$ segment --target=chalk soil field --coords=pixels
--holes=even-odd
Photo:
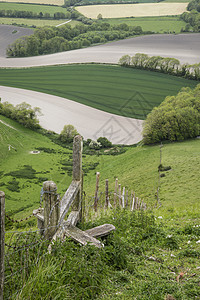
[[[88,48],[80,49],[48,55],[20,58],[13,58],[9,59],[4,57],[0,57],[0,67],[24,67],[39,66],[74,63],[91,63],[89,62],[116,64],[122,56],[128,54],[132,56],[136,53],[145,53],[151,55],[158,55],[166,57],[173,57],[179,59],[183,63],[187,63],[192,64],[200,62],[199,52],[200,46],[200,33],[195,33],[193,34],[181,34],[177,35],[169,34],[162,34],[143,36],[122,40]]]
[[[12,43],[17,39],[23,36],[30,35],[33,33],[33,30],[28,28],[19,27],[10,25],[0,25],[0,57],[2,56],[6,56],[6,49],[8,45]]]
[[[103,18],[115,18],[136,17],[155,16],[178,15],[182,14],[186,10],[188,3],[144,3],[140,4],[134,4],[100,5],[81,6],[76,8],[82,14],[89,18],[96,19],[99,14],[101,14]]]
[[[64,4],[64,0],[3,0],[3,2],[18,3],[24,3],[39,4],[54,5],[62,6]]]
[[[133,144],[139,142],[142,138],[141,134],[143,121],[115,115],[92,108],[74,101],[51,95],[20,89],[0,86],[0,94],[2,102],[7,101],[15,105],[25,101],[34,107],[37,106],[41,108],[43,115],[39,117],[41,126],[47,129],[60,133],[65,124],[73,124],[81,135],[83,135],[85,139],[89,138],[97,140],[96,139],[101,136],[105,136],[114,143],[119,144]]]

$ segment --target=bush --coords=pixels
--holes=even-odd
[[[97,139],[97,143],[98,142],[101,144],[102,148],[108,148],[112,147],[112,143],[105,137],[100,137]]]
[[[147,118],[144,124],[143,135],[143,142],[146,144],[150,144],[162,141],[163,140],[178,141],[186,139],[191,138],[197,137],[200,133],[200,84],[198,84],[196,88],[192,90],[188,88],[184,88],[179,92],[177,96],[168,96],[158,107],[154,108]]]

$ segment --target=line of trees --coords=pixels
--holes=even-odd
[[[200,32],[200,0],[193,0],[188,4],[187,9],[190,12],[185,12],[180,16],[182,20],[184,20],[187,24],[185,28],[186,29],[181,31],[187,31]]]
[[[123,39],[130,36],[137,35],[143,33],[141,26],[128,26],[127,24],[123,24],[112,26],[107,23],[100,23],[96,22],[89,26],[79,24],[72,28],[69,24],[64,25],[59,27],[43,27],[35,30],[33,35],[18,39],[11,45],[7,49],[7,55],[10,57],[19,57],[30,56],[53,53],[86,47],[92,44],[100,43],[104,43],[107,41],[111,41],[119,39]]]
[[[38,117],[40,114],[41,116],[41,111],[39,107],[32,108],[31,105],[27,104],[26,102],[22,102],[22,103],[15,106],[8,102],[1,103],[1,98],[0,100],[0,114],[12,119],[16,121],[25,127],[29,128],[30,129],[36,129],[40,128]]]
[[[125,55],[121,57],[119,61],[119,65],[127,67],[131,67],[141,69],[147,70],[156,71],[172,75],[174,75],[190,79],[199,80],[200,80],[200,63],[191,65],[187,64],[180,64],[179,60],[174,58],[157,56],[149,56],[146,54],[141,53],[137,53],[132,57],[129,55]]]
[[[178,141],[196,137],[200,135],[200,84],[198,84],[195,89],[186,88],[182,88],[180,92],[175,96],[168,96],[159,106],[154,108],[147,118],[144,123],[143,134],[143,142],[146,144],[150,144],[159,142],[165,140],[174,141]]]
[[[0,10],[0,17],[17,18],[21,18],[40,19],[76,19],[80,14],[74,10],[73,12],[66,11],[66,13],[60,12],[55,12],[52,16],[50,13],[46,13],[40,12],[38,13],[30,11],[26,11],[10,10]]]
[[[141,2],[133,0],[98,0],[94,1],[84,0],[65,0],[65,3],[63,7],[77,6],[90,5],[96,5],[115,4],[134,4],[141,3]],[[164,0],[162,0],[154,0],[151,2],[160,2]]]

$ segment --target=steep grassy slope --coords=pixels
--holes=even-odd
[[[158,106],[164,99],[168,95],[175,95],[183,87],[188,86],[192,88],[196,86],[197,82],[160,73],[119,67],[120,66],[98,65],[77,65],[57,66],[22,69],[0,69],[0,85],[10,86],[38,91],[63,97],[108,112],[129,117],[141,119],[145,119],[147,114],[151,111],[153,107]]]
[[[104,192],[105,179],[109,178],[110,190],[114,191],[115,178],[118,177],[119,181],[123,186],[128,187],[129,191],[134,190],[137,196],[143,198],[152,208],[157,202],[157,191],[158,185],[160,189],[158,194],[162,205],[160,209],[155,211],[156,214],[160,214],[168,219],[181,217],[185,218],[190,217],[200,217],[200,196],[199,177],[200,159],[199,154],[200,140],[196,139],[178,143],[165,144],[162,148],[162,162],[163,166],[171,166],[171,170],[162,173],[166,176],[159,178],[158,169],[160,162],[160,145],[150,146],[140,146],[133,148],[129,148],[126,152],[117,157],[103,156],[97,159],[100,163],[97,169],[101,174],[100,190]],[[85,188],[89,193],[91,186],[95,186],[95,178],[93,174],[87,176],[85,184]]]

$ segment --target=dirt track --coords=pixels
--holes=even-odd
[[[41,126],[47,129],[60,133],[65,124],[73,124],[81,135],[83,135],[85,139],[89,138],[96,139],[101,136],[105,136],[114,143],[133,144],[141,140],[142,136],[141,135],[143,121],[115,115],[105,112],[59,97],[42,93],[26,90],[8,87],[0,86],[0,95],[2,102],[7,101],[15,105],[25,101],[35,107],[37,106],[41,108],[43,115],[39,118]]]
[[[162,34],[143,36],[118,41],[92,47],[53,54],[33,57],[19,58],[10,58],[0,57],[0,67],[23,67],[40,66],[60,64],[77,63],[97,62],[98,63],[117,63],[120,57],[126,54],[133,55],[138,52],[142,53],[146,53],[150,55],[158,55],[166,57],[174,57],[178,59],[183,63],[188,63],[192,64],[200,62],[200,56],[199,52],[200,46],[200,32],[195,34],[182,34],[176,35],[170,34],[166,35]]]

